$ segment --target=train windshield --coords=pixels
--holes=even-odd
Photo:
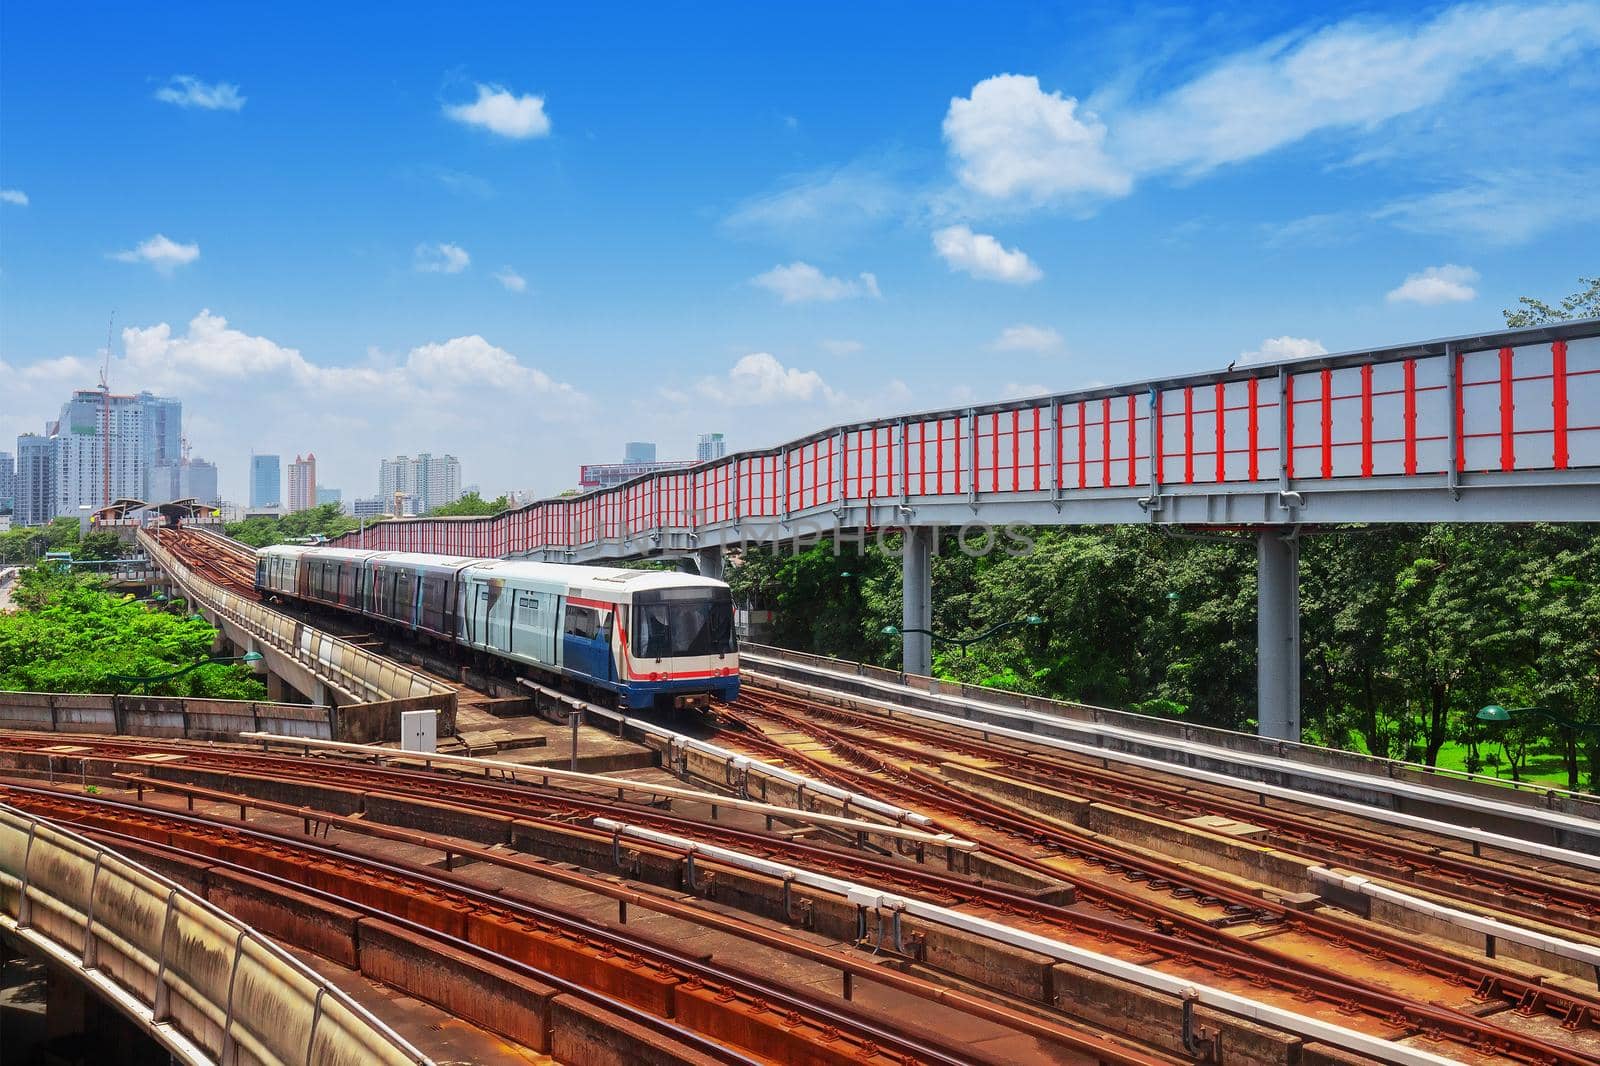
[[[632,639],[634,655],[640,658],[664,658],[726,654],[735,651],[735,642],[731,596],[727,589],[694,588],[641,592],[633,597],[634,632]]]

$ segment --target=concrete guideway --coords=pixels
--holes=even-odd
[[[431,1060],[343,993],[256,931],[165,877],[48,820],[0,803],[0,929],[69,971],[144,1029],[178,1061],[189,1066],[219,1066],[244,1059],[266,1063],[364,1062],[388,1066],[432,1066]]]
[[[993,735],[1256,793],[1449,836],[1520,853],[1600,870],[1600,822],[1441,793],[1418,786],[1297,765],[1273,767],[1269,760],[1178,742],[1159,741],[1176,749],[1225,762],[1234,760],[1327,781],[1346,789],[1409,797],[1463,809],[1521,818],[1579,838],[1593,850],[1580,851],[1462,825],[1407,814],[1381,806],[1288,788],[1233,774],[1204,770],[1179,762],[1147,757],[1101,745],[1074,742],[1036,731],[1038,726],[1108,736],[1117,732],[1145,744],[1153,743],[1150,737],[1080,723],[1029,721],[1030,728],[1017,728],[934,712],[899,707],[880,701],[852,699],[853,706],[871,705],[892,716],[905,716],[987,735]],[[774,678],[772,685],[826,698],[829,690]],[[1022,718],[1021,712],[984,709],[998,717]]]

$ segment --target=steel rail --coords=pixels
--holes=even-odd
[[[1230,884],[1149,856],[1134,854],[1096,840],[1064,833],[1054,826],[946,784],[935,775],[888,766],[857,750],[854,754],[870,766],[867,771],[838,770],[845,777],[871,774],[881,789],[918,795],[924,803],[934,802],[950,813],[1113,869],[1137,871],[1143,880],[1174,886],[1187,885],[1222,904],[1268,915],[1332,944],[1350,943],[1373,955],[1427,968],[1437,976],[1453,978],[1468,987],[1497,989],[1512,1002],[1530,1001],[1565,1019],[1584,1008],[1594,1015],[1600,1003],[1551,989],[1513,973],[1490,969],[1435,949],[1396,942],[1392,937],[1310,912],[1293,911],[1270,900],[1245,894]],[[1234,958],[1245,957],[1251,966],[1277,969],[1304,988],[1316,987],[1336,1001],[1339,991],[1364,995],[1373,1013],[1395,1012],[1414,1016],[1422,1007],[1372,984],[1253,940],[1228,939]],[[1219,940],[1219,931],[1203,921],[1170,911],[1129,894],[1114,893],[1088,879],[1074,882],[1080,894],[1100,899],[1106,906],[1138,912],[1148,919],[1180,927],[1203,942]],[[1062,872],[1015,849],[988,847],[987,852],[1030,870],[1059,877]],[[781,749],[820,772],[826,767],[805,754]],[[1455,1022],[1476,1027],[1478,1020],[1452,1010]],[[773,714],[793,729],[802,728],[792,719]],[[1500,1026],[1490,1026],[1504,1036],[1514,1034]],[[896,784],[892,777],[906,778],[912,783]],[[835,737],[834,747],[849,747]]]
[[[632,729],[667,742],[671,748],[695,751],[733,765],[746,765],[752,761],[739,753],[577,698],[524,678],[519,680],[523,686],[560,700],[582,712],[611,720],[619,730]],[[883,802],[868,793],[851,792],[798,774],[790,770],[757,761],[753,764],[767,776],[841,802],[846,809],[853,807],[889,818],[896,822],[926,827],[930,819],[916,811]]]
[[[982,896],[983,904],[1149,950],[1178,960],[1192,959],[1223,971],[1244,966],[1281,989],[1299,992],[1314,990],[1323,1001],[1342,1006],[1353,1003],[1352,992],[1365,998],[1367,1012],[1379,1017],[1415,1017],[1423,1028],[1450,1028],[1462,1021],[1479,1039],[1505,1040],[1507,1030],[1447,1008],[1422,1007],[1385,990],[1355,982],[1343,972],[1316,965],[1261,943],[1224,937],[1208,923],[1083,882],[1078,889],[1116,911],[1141,914],[1146,924],[1130,926],[1104,917],[1058,907],[983,886],[976,886],[914,867],[849,857],[854,866],[888,867],[893,876],[916,880],[947,896]],[[574,804],[606,817],[637,822],[642,818],[659,824],[684,821],[585,798]],[[1495,972],[1487,994],[1497,990],[1512,993],[1505,997],[1514,1002],[1540,990],[1531,982]],[[787,854],[840,859],[839,852],[797,842],[785,842],[780,850]],[[1050,878],[1061,879],[1062,872],[1027,856],[1007,852],[1007,860]],[[361,776],[388,776],[413,780],[434,775],[351,765],[345,772],[359,770]],[[468,791],[486,789],[522,796],[523,788],[462,780],[459,787]],[[526,817],[526,808],[515,804],[501,806],[477,801],[473,806]],[[1155,931],[1146,926],[1153,921],[1182,930],[1194,940]],[[326,783],[329,779],[324,767],[300,769],[299,774]],[[739,835],[772,846],[753,833],[718,829],[720,840]],[[265,757],[229,752],[226,758],[252,762]],[[1559,1013],[1559,1004],[1547,997],[1543,1004]],[[223,754],[204,749],[196,754],[205,758]],[[277,763],[295,763],[303,760],[271,759]],[[1037,834],[1025,830],[1021,835],[1036,840]],[[167,745],[171,750],[194,750],[178,745]],[[1390,954],[1395,946],[1379,940]],[[1247,896],[1255,907],[1264,901]],[[1447,961],[1458,971],[1457,959]]]
[[[864,1018],[849,1015],[793,991],[757,985],[748,978],[727,971],[716,965],[673,952],[664,946],[579,918],[438,876],[421,867],[401,861],[376,859],[310,843],[290,835],[232,825],[190,815],[93,796],[67,796],[59,791],[3,784],[0,793],[24,794],[45,804],[99,807],[137,818],[163,820],[263,841],[318,857],[326,863],[354,867],[415,882],[432,890],[483,907],[500,908],[537,921],[547,922],[572,934],[610,943],[614,948],[663,961],[673,968],[742,991],[745,995],[783,1006],[790,1010],[803,1009],[826,1024],[859,1034],[921,1060],[953,1066],[970,1061],[887,1030]],[[577,989],[582,987],[555,974],[542,975],[539,979]],[[337,897],[346,908],[358,903],[345,897]]]
[[[1082,1051],[1110,1057],[1102,1060],[1149,1064],[1156,1061],[1113,1042],[1108,1048],[1099,1039],[1039,1021],[1035,1016],[870,962],[861,962],[839,952],[732,917],[624,886],[618,881],[579,870],[568,870],[551,860],[526,858],[472,842],[417,830],[396,830],[372,821],[318,811],[315,823],[356,834],[426,846],[444,853],[448,871],[451,856],[458,855],[569,886],[746,939],[835,968],[862,979],[878,983]],[[143,788],[199,798],[219,804],[247,806],[260,811],[308,819],[308,808],[275,801],[250,798],[180,782],[118,774],[118,778]],[[595,832],[595,839],[607,839],[607,833]],[[620,917],[626,922],[625,908]]]
[[[877,707],[892,716],[899,715],[1044,746],[1319,807],[1463,839],[1507,850],[1600,870],[1600,855],[1596,855],[1336,798],[1105,747],[1066,740],[1060,737],[856,696],[844,696],[857,707]],[[1361,774],[1349,774],[1226,751],[1199,744],[1151,737],[1137,732],[984,704],[971,706],[985,714],[1103,736],[1112,735],[1150,745],[1166,745],[1210,758],[1247,762],[1277,772],[1316,777],[1378,792],[1404,793],[1420,800],[1461,807],[1514,819],[1538,821],[1553,829],[1566,829],[1600,837],[1600,822],[1512,804],[1482,801]],[[818,700],[840,696],[828,689],[751,672],[780,690],[786,686]]]
[[[333,751],[399,761],[422,762],[426,770],[434,764],[499,773],[503,778],[515,781],[521,776],[568,782],[728,808],[770,817],[816,824],[855,833],[871,833],[961,852],[975,852],[979,845],[947,833],[931,833],[894,824],[882,824],[679,787],[637,782],[596,774],[534,766],[481,757],[407,751],[368,745],[260,732],[240,732],[240,738],[267,746],[274,744],[308,751]]]
[[[1477,914],[1440,905],[1381,884],[1366,876],[1343,873],[1316,865],[1307,871],[1314,880],[1334,885],[1343,890],[1377,899],[1484,934],[1490,943],[1501,940],[1535,948],[1539,951],[1584,963],[1594,969],[1600,985],[1600,947],[1552,936]]]
[[[1253,805],[1218,794],[1177,786],[1084,763],[1064,761],[1046,753],[1027,749],[1023,740],[1010,747],[994,741],[965,740],[928,726],[858,712],[840,705],[817,701],[804,704],[808,712],[960,753],[990,759],[1026,776],[1017,780],[1081,787],[1085,780],[1103,792],[1113,792],[1129,804],[1141,799],[1161,803],[1168,809],[1224,814],[1237,820],[1274,829],[1274,845],[1297,854],[1309,850],[1318,862],[1332,859],[1368,873],[1384,874],[1400,865],[1446,873],[1467,884],[1487,882],[1504,894],[1524,896],[1548,911],[1539,920],[1580,933],[1591,932],[1550,907],[1553,903],[1593,917],[1600,917],[1600,886],[1577,887],[1578,883],[1542,880],[1500,865],[1486,865],[1361,829],[1351,829],[1278,808]],[[748,694],[756,700],[792,697],[751,688]],[[1296,841],[1315,845],[1309,849],[1293,847]],[[1476,903],[1457,889],[1451,894]],[[1278,833],[1292,837],[1286,848]],[[1450,891],[1446,886],[1429,886],[1435,891]],[[861,743],[873,742],[852,733]]]
[[[622,823],[601,819],[597,825],[647,842],[680,848],[687,855],[698,855],[774,877],[789,878],[845,897],[859,907],[909,915],[929,922],[972,933],[1172,995],[1200,1002],[1210,1007],[1401,1066],[1441,1066],[1459,1061],[1325,1022],[1213,987],[1193,982],[1046,937],[912,898],[887,895],[875,888],[820,875],[799,868]]]

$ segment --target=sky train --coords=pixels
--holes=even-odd
[[[331,606],[382,620],[595,689],[615,693],[625,707],[706,707],[714,699],[732,701],[739,692],[739,662],[731,597],[727,584],[690,574],[407,553],[280,545],[259,550],[255,586],[259,593]]]

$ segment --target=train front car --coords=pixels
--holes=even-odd
[[[632,707],[708,708],[714,698],[731,702],[739,692],[739,661],[731,596],[726,584],[691,575],[647,571],[628,583],[626,617],[619,619],[619,642],[624,650],[627,703]]]

